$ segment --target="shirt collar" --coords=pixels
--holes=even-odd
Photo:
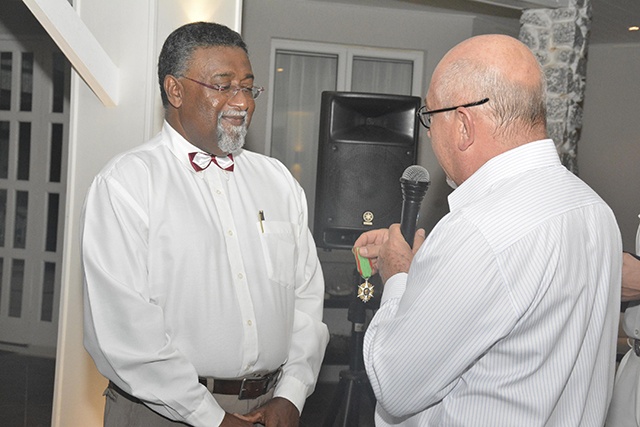
[[[189,153],[194,152],[202,152],[203,150],[199,149],[189,142],[180,134],[165,120],[163,124],[162,132],[168,141],[169,148],[174,155],[178,160],[181,163],[186,167],[195,173],[195,171],[191,165],[189,159]],[[241,149],[233,153],[234,162],[237,162],[243,149]],[[223,170],[217,167],[215,169]]]
[[[551,139],[545,139],[524,144],[509,150],[491,159],[482,166],[471,176],[449,195],[448,200],[451,212],[457,210],[466,205],[482,198],[503,181],[510,179],[527,171],[540,168],[561,165],[555,144]]]

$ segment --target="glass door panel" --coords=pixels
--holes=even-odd
[[[413,69],[413,61],[407,61],[362,57],[354,56],[352,65],[351,88],[352,92],[382,93],[387,94],[412,95]]]
[[[273,91],[271,138],[271,155],[284,163],[305,190],[309,202],[312,207],[315,197],[315,185],[317,166],[319,119],[322,91],[336,91],[338,67],[338,56],[288,51],[276,51],[275,60],[275,75]],[[310,208],[310,223],[313,223],[313,212]]]
[[[38,353],[55,354],[61,274],[62,242],[66,183],[70,65],[51,40],[18,41],[14,40],[0,40],[0,349]]]

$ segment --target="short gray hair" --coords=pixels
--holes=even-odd
[[[435,92],[436,97],[443,107],[477,101],[487,97],[491,100],[486,104],[475,108],[484,108],[495,125],[497,135],[508,134],[514,125],[534,128],[540,126],[546,127],[546,83],[543,72],[540,66],[540,76],[538,84],[523,84],[512,80],[501,70],[495,67],[467,59],[462,58],[451,63],[442,74]]]
[[[158,59],[158,78],[163,105],[167,107],[168,103],[167,95],[164,89],[164,80],[167,75],[179,77],[186,71],[193,53],[197,48],[221,46],[228,47],[238,47],[248,53],[247,47],[240,34],[223,25],[210,22],[194,22],[182,26],[172,32],[165,41]]]

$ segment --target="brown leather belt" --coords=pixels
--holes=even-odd
[[[137,404],[142,404],[142,401],[135,397],[127,393],[110,380],[108,386],[108,387],[124,397],[125,398],[130,401]]]
[[[207,387],[209,391],[215,394],[237,395],[239,400],[255,399],[267,393],[275,386],[281,375],[281,367],[277,370],[259,377],[249,377],[242,379],[232,380],[218,379],[214,379],[207,377],[199,377],[199,382]]]

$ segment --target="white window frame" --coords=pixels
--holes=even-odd
[[[271,43],[270,58],[269,87],[274,87],[276,75],[275,65],[276,53],[282,51],[316,54],[326,54],[338,57],[338,65],[336,91],[351,91],[353,57],[360,57],[413,61],[412,91],[411,95],[422,97],[422,91],[424,56],[424,52],[415,50],[381,48],[352,45],[347,45],[304,41],[281,39],[273,39]],[[266,130],[265,155],[271,155],[272,137],[273,103],[273,94],[267,90],[268,97]]]

